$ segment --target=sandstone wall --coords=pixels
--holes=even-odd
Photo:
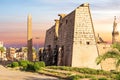
[[[74,34],[73,48],[72,57],[72,66],[75,67],[84,67],[95,68],[99,69],[101,68],[99,64],[98,67],[95,62],[96,58],[97,56],[98,58],[98,52],[96,44],[95,35],[94,29],[92,21],[91,14],[89,9],[89,5],[88,4],[84,4],[82,5],[75,10],[75,19]]]
[[[67,15],[63,15],[61,16],[59,21],[58,24],[56,24],[46,32],[45,47],[47,47],[47,45],[51,45],[51,48],[54,49],[55,45],[59,45],[58,46],[63,48],[63,50],[64,51],[60,52],[61,56],[59,56],[61,60],[62,61],[59,61],[61,65],[66,66],[79,67],[83,67],[94,68],[101,69],[100,65],[96,65],[95,61],[98,56],[98,49],[96,44],[95,35],[93,24],[89,8],[89,4],[83,4],[69,14]],[[57,27],[54,26],[57,25]],[[56,38],[57,35],[57,40]]]
[[[48,45],[51,45],[51,48],[54,49],[55,36],[55,26],[52,27],[46,31],[46,35],[44,48],[45,47],[46,49]]]
[[[104,61],[102,61],[101,65],[103,70],[108,70],[106,71],[115,70],[115,60],[111,58],[109,58]],[[112,48],[111,49],[110,44],[102,43],[100,44],[98,44],[99,55],[102,55],[106,53],[106,52],[111,50]]]
[[[58,41],[59,39],[59,45],[60,47],[64,47],[64,51],[62,59],[64,59],[62,61],[62,65],[71,66],[71,58],[72,54],[73,40],[74,25],[75,20],[74,22],[75,18],[75,11],[72,12],[66,16],[64,18],[60,19],[59,34]]]

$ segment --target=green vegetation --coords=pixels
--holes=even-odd
[[[78,80],[82,78],[89,78],[91,80],[120,80],[120,75],[118,75],[120,72],[112,71],[97,70],[88,68],[81,68],[73,67],[59,66],[49,66],[44,69],[49,69],[59,71],[60,70],[64,72],[64,71],[68,71],[71,73],[68,73],[72,75],[67,75],[68,79],[71,80]]]
[[[20,67],[21,70],[32,71],[38,71],[45,67],[45,63],[43,61],[39,62],[31,62],[23,60],[22,60],[18,62],[14,62],[8,65],[8,67],[12,67],[12,68],[16,67]]]
[[[69,77],[69,80],[79,80],[80,78],[84,78],[84,76],[77,75],[73,75]]]
[[[11,67],[15,68],[13,67],[18,67],[19,65],[19,63],[18,62],[14,62],[11,64]]]
[[[0,58],[1,56],[0,60],[2,60],[3,53],[5,50],[5,48],[4,47],[0,47],[0,54],[1,52]]]
[[[28,71],[35,71],[34,67],[34,63],[33,62],[29,62],[27,65],[27,66],[25,70]]]
[[[35,62],[33,66],[35,71],[41,70],[39,69],[41,68],[38,62]]]
[[[32,47],[32,52],[35,53],[36,53],[36,51],[34,47]],[[28,50],[27,46],[26,48],[24,48],[23,52],[27,52]]]
[[[97,65],[101,63],[103,61],[108,58],[112,58],[115,59],[116,70],[118,70],[118,68],[120,64],[120,43],[114,43],[112,46],[113,49],[112,50],[107,52],[104,54],[97,57],[96,61]]]
[[[98,80],[109,80],[107,78],[101,77],[103,78],[99,78]]]
[[[0,47],[0,51],[2,54],[5,50],[5,48],[4,47]]]
[[[25,71],[27,67],[27,66],[29,62],[29,61],[22,60],[20,61],[19,62],[19,66],[21,66]]]
[[[97,56],[96,63],[99,64],[104,60],[108,58],[114,58],[116,61],[115,66],[116,64],[116,68],[119,66],[120,62],[120,52],[116,50],[111,50],[113,51],[109,51],[102,55],[98,57]]]
[[[37,71],[41,70],[44,66],[45,68],[45,64],[42,60],[41,62],[35,62],[33,66],[34,66],[34,70]]]
[[[120,53],[120,43],[114,43],[111,47],[118,50]]]
[[[59,66],[49,66],[46,68],[55,69],[63,70],[70,71],[74,71],[85,74],[89,74],[100,75],[110,75],[111,73],[107,71],[99,70],[92,69],[88,68],[81,68],[73,67]]]
[[[120,73],[116,75],[116,80],[120,80]]]
[[[71,76],[67,79],[72,80],[79,80],[85,78],[89,78],[91,80],[99,80],[95,77],[90,75],[73,75]]]
[[[73,80],[78,80],[86,78],[90,80],[120,80],[120,72],[112,71],[111,72],[109,71],[98,70],[87,68],[80,68],[74,67],[58,66],[49,66],[45,67],[45,63],[41,61],[42,62],[31,62],[22,60],[22,61],[17,62],[13,62],[12,64],[8,65],[9,66],[13,68],[15,68],[11,66],[13,66],[13,65],[13,63],[15,67],[19,66],[21,69],[22,67],[22,70],[28,71],[37,72],[41,74],[49,75],[60,78],[64,79]]]
[[[45,62],[41,61],[37,63],[40,65],[38,66],[45,67]]]

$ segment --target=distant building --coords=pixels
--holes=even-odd
[[[16,57],[16,49],[11,47],[9,48],[7,48],[6,53],[7,59],[11,61],[15,61],[14,60]]]
[[[28,48],[26,47],[22,47],[17,51],[18,55],[18,60],[27,60],[28,59],[27,56],[27,52]]]
[[[8,60],[11,61],[15,61],[24,60],[28,60],[27,55],[28,48],[26,47],[17,48],[9,47],[11,48],[7,48],[6,55]],[[32,56],[33,54],[32,58],[33,56],[33,61],[36,61],[36,53],[34,48],[32,48],[32,53],[33,51]]]

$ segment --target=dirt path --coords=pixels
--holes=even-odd
[[[0,65],[0,80],[59,80],[59,79],[54,77],[42,75],[40,74],[28,72],[25,72],[17,70],[18,71],[14,70],[10,70]]]

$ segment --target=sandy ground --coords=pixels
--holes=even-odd
[[[18,71],[14,70],[11,70],[4,67],[0,65],[0,80],[59,80],[59,79],[54,77],[48,76],[43,75],[35,73],[27,72],[16,70]]]

